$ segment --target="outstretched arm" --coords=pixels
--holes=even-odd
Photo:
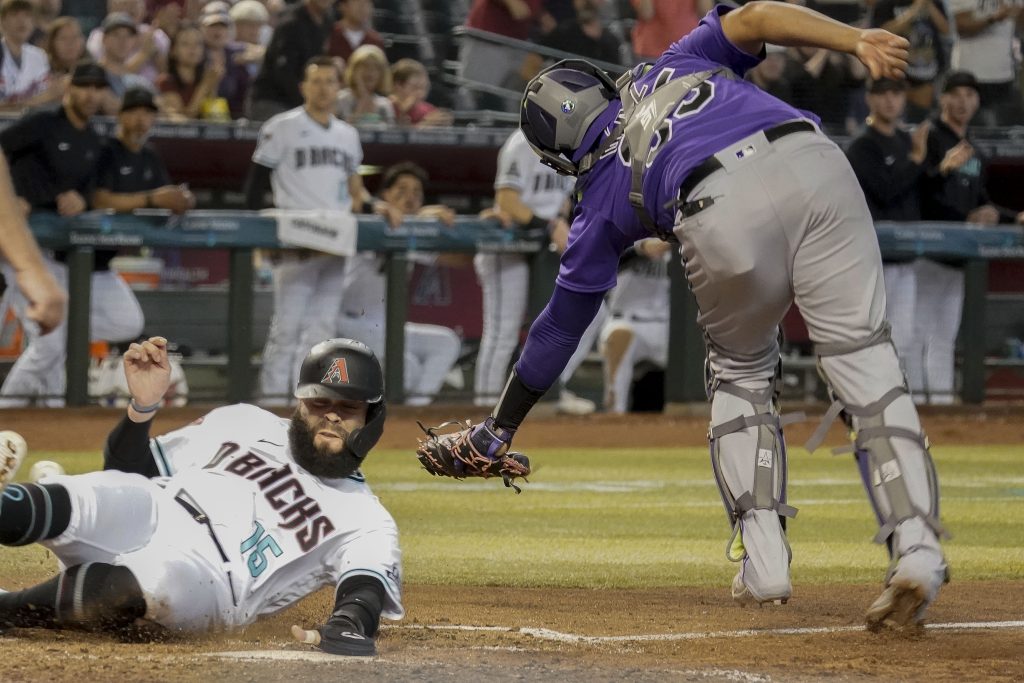
[[[168,341],[162,337],[152,337],[140,344],[133,343],[124,355],[125,373],[132,398],[125,416],[110,434],[104,452],[104,468],[139,474],[149,477],[158,476],[159,472],[149,450],[149,425],[170,383],[170,369],[166,346]]]
[[[293,624],[290,632],[297,641],[315,646],[327,653],[351,656],[372,656],[376,654],[375,640],[385,600],[385,587],[381,581],[366,575],[356,575],[345,579],[337,587],[334,609],[325,624],[318,629],[312,631]]]
[[[785,46],[803,46],[825,48],[854,55],[868,68],[873,78],[902,78],[907,62],[909,42],[904,38],[880,29],[858,29],[834,20],[812,10],[786,3],[757,1],[725,14],[721,21],[723,32],[730,42],[749,54],[756,55],[760,53],[765,42]]]

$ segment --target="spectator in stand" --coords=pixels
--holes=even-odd
[[[338,117],[350,124],[358,126],[380,126],[393,125],[395,121],[395,109],[387,96],[391,91],[391,74],[385,53],[378,47],[371,45],[365,45],[356,49],[347,63],[344,74],[345,87],[338,96],[336,112]]]
[[[62,16],[52,22],[48,30],[44,46],[50,64],[51,81],[59,77],[69,77],[75,66],[85,54],[85,39],[78,20],[72,17]]]
[[[940,99],[940,115],[931,123],[927,146],[922,211],[924,219],[989,224],[1000,222],[1024,222],[1024,212],[1016,214],[990,203],[985,187],[985,162],[970,141],[968,126],[979,109],[979,88],[976,78],[968,72],[955,71],[947,74]],[[915,334],[923,345],[923,378],[920,386],[911,386],[917,400],[932,403],[952,403],[954,386],[954,352],[962,308],[964,279],[961,263],[920,258],[915,264],[917,295],[916,299]]]
[[[142,65],[141,53],[136,47],[138,40],[138,29],[132,17],[124,13],[113,13],[106,16],[101,27],[103,35],[101,56],[97,60],[107,73],[111,93],[118,101],[118,109],[120,99],[129,87],[153,87],[153,83],[135,71]],[[130,59],[133,54],[141,56],[137,59]]]
[[[950,0],[950,10],[954,15],[957,31],[951,62],[953,69],[973,73],[981,100],[980,125],[1019,125],[1024,119],[1021,103],[1021,93],[1015,82],[1015,52],[1019,56],[1019,51],[1014,50],[1015,32],[1021,16],[1022,6],[1019,0]]]
[[[128,212],[138,209],[156,208],[169,210],[178,215],[194,207],[196,199],[185,186],[171,184],[165,165],[157,152],[147,141],[158,111],[152,92],[146,88],[130,88],[123,96],[114,137],[108,139],[101,152],[98,164],[96,189],[93,199],[94,208]]]
[[[863,116],[864,83],[867,76],[867,70],[856,57],[819,48],[795,47],[788,50],[789,62],[784,75],[791,85],[793,99],[790,103],[798,108],[812,111],[820,117],[823,123],[850,133],[859,129]]]
[[[374,6],[372,0],[340,0],[335,6],[341,18],[333,25],[327,48],[327,54],[340,58],[343,62],[347,62],[355,50],[364,45],[373,45],[384,50],[385,45],[380,35],[372,28],[371,23]]]
[[[632,49],[638,60],[655,61],[670,45],[686,35],[696,27],[700,20],[711,8],[714,3],[709,0],[630,0],[636,15],[636,21],[632,30]]]
[[[170,37],[156,25],[150,26],[145,23],[146,11],[144,0],[107,0],[107,16],[115,14],[127,14],[135,26],[138,37],[133,51],[125,61],[128,72],[140,75],[151,83],[155,82],[165,63],[170,43]],[[86,45],[88,51],[97,62],[102,62],[104,58],[104,48],[105,32],[102,24],[90,33]],[[174,10],[167,10],[165,5],[160,14],[174,13]]]
[[[746,79],[753,83],[766,92],[786,102],[793,102],[792,86],[787,76],[790,60],[786,48],[773,45],[766,45],[766,54],[764,59],[755,67],[747,72]]]
[[[21,110],[53,99],[47,91],[49,84],[49,64],[45,51],[27,42],[34,29],[33,7],[29,0],[4,0],[0,5],[0,31],[3,37],[0,41],[0,104],[0,110]]]
[[[177,120],[202,118],[205,112],[214,111],[211,102],[217,98],[217,90],[226,70],[222,55],[219,60],[215,57],[208,62],[205,60],[203,38],[199,29],[191,25],[179,29],[171,46],[168,62],[168,71],[160,76],[157,81],[158,96],[157,100],[161,114]]]
[[[244,64],[251,80],[255,78],[262,63],[270,35],[267,31],[269,27],[269,13],[264,5],[257,0],[241,0],[230,9],[230,18],[234,21],[235,33],[235,39],[243,51],[240,56],[236,56],[240,63]]]
[[[381,256],[368,252],[360,252],[350,259],[346,266],[341,310],[338,320],[338,334],[363,341],[385,363],[386,329],[386,295],[387,285]],[[445,326],[406,322],[404,328],[404,386],[407,405],[423,406],[432,402],[442,387],[445,379],[457,360],[461,350],[461,340],[453,330]],[[383,205],[375,206],[375,212],[387,215],[396,210],[401,216],[434,219],[450,225],[454,219],[454,213],[450,208],[439,205],[424,206],[424,186],[428,176],[422,168],[411,162],[398,162],[384,171],[379,195]],[[418,257],[430,259],[427,255],[420,253]]]
[[[211,12],[203,15],[200,21],[204,42],[207,63],[224,63],[224,75],[221,79],[217,91],[218,98],[223,98],[224,103],[217,103],[222,108],[226,102],[231,118],[241,118],[244,114],[244,108],[250,86],[250,77],[244,61],[245,47],[231,41],[233,22],[228,12]],[[217,111],[217,118],[224,119],[224,111]],[[208,115],[203,118],[215,118]]]
[[[620,53],[621,41],[605,27],[600,14],[600,8],[605,0],[574,0],[575,17],[561,23],[553,30],[541,38],[539,43],[544,46],[579,55],[583,57],[615,64],[620,63]]]
[[[943,0],[879,0],[874,6],[870,24],[905,37],[910,41],[908,66],[905,73],[910,87],[906,94],[907,106],[904,119],[913,123],[923,121],[931,112],[935,103],[935,81],[943,71],[946,62],[943,50],[943,38],[949,34],[949,25]]]
[[[467,38],[462,42],[459,55],[460,71],[471,68],[476,72],[488,74],[488,83],[521,92],[524,83],[523,76],[528,69],[530,77],[536,70],[534,55],[528,54],[524,57],[521,53],[486,41]],[[544,13],[543,0],[473,0],[465,25],[469,28],[492,33],[519,40],[527,40]],[[488,94],[477,94],[467,91],[465,96],[475,102],[474,106],[481,108],[505,109],[507,104],[505,98]]]
[[[33,0],[34,10],[34,30],[28,41],[33,45],[45,49],[46,38],[52,24],[61,15],[62,5],[62,0]]]
[[[427,127],[432,126],[451,126],[453,119],[451,111],[440,109],[427,102],[426,98],[430,90],[430,82],[427,70],[420,62],[409,58],[399,59],[391,68],[392,88],[390,98],[393,105],[396,123],[401,126]]]
[[[63,216],[75,216],[87,210],[94,190],[101,140],[89,122],[96,113],[108,84],[104,70],[93,62],[81,62],[74,70],[70,85],[60,107],[38,110],[21,118],[0,133],[0,145],[8,159],[16,192],[33,210],[54,211]],[[64,364],[67,332],[63,326],[44,336],[37,336],[28,325],[29,342],[0,389],[0,407],[27,406],[28,397],[38,397],[50,407],[63,405],[65,382]],[[142,311],[127,285],[109,270],[109,259],[105,252],[97,252],[92,279],[91,314],[91,338],[109,341],[126,341],[139,336],[143,326]],[[63,289],[67,287],[67,269],[60,261],[64,255],[58,253],[55,260],[47,258],[47,264]]]
[[[307,61],[324,53],[326,41],[331,28],[327,16],[332,0],[305,0],[300,4],[293,5],[281,19],[275,29],[259,72],[250,90],[250,100],[247,117],[256,121],[264,121],[277,114],[302,105],[303,100],[299,87]]]
[[[907,82],[902,80],[878,79],[871,83],[866,97],[869,111],[866,130],[850,144],[847,155],[864,193],[872,218],[877,221],[915,221],[921,219],[921,201],[920,194],[930,123],[920,123],[911,134],[899,127],[906,102]],[[918,320],[917,266],[912,258],[895,259],[887,258],[882,262],[886,296],[886,317],[892,327],[892,338],[909,384],[916,394],[924,387],[924,340],[917,334]]]

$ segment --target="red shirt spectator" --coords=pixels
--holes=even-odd
[[[637,14],[637,20],[632,30],[632,42],[634,53],[640,58],[655,59],[671,45],[696,27],[701,17],[710,7],[712,3],[707,0],[631,0],[632,5]]]
[[[379,33],[369,26],[373,10],[372,0],[342,0],[338,6],[342,17],[334,24],[328,41],[327,54],[341,58],[347,62],[354,50],[363,45],[374,45],[384,50],[385,45]]]
[[[474,0],[466,21],[468,27],[502,35],[515,39],[526,40],[536,20],[542,12],[543,0]]]

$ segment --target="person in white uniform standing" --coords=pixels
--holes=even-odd
[[[245,626],[331,584],[336,586],[335,608],[320,629],[292,628],[293,636],[333,654],[370,656],[376,653],[374,637],[381,617],[401,619],[401,558],[395,521],[370,490],[358,468],[381,435],[386,414],[381,367],[367,346],[349,339],[331,339],[315,345],[304,360],[294,395],[300,403],[289,420],[245,403],[219,408],[181,429],[150,439],[149,427],[170,380],[166,338],[153,337],[125,352],[124,368],[133,397],[125,416],[109,435],[104,454],[104,470],[76,476],[46,476],[37,483],[9,484],[0,498],[0,545],[15,546],[39,543],[57,555],[62,571],[46,582],[24,590],[0,594],[0,627],[98,630],[120,632],[137,627],[139,620],[176,633]],[[0,441],[7,457],[0,460],[0,484],[9,480],[27,448]]]
[[[483,294],[483,326],[475,372],[475,405],[489,406],[494,404],[504,388],[509,364],[518,345],[529,293],[529,264],[526,257],[520,254],[477,253],[474,257],[474,266]],[[559,252],[565,251],[569,225],[564,216],[575,180],[540,163],[520,129],[516,129],[505,142],[499,152],[495,182],[495,214],[505,223],[521,229],[544,229],[551,235],[552,243]],[[588,414],[595,410],[594,403],[567,390],[565,386],[592,347],[607,313],[603,308],[594,323],[587,331],[560,379],[558,410],[572,414]]]
[[[670,288],[668,264],[673,244],[653,238],[637,241],[621,258],[616,286],[609,295],[608,304],[611,315],[602,328],[599,343],[604,365],[605,397],[605,410],[614,413],[625,413],[629,411],[631,389],[636,365],[645,360],[661,368],[667,366],[669,332]]]
[[[386,339],[386,304],[387,286],[382,257],[372,252],[360,252],[350,259],[346,270],[341,314],[338,318],[338,333],[365,342],[379,357],[384,358]],[[432,402],[442,387],[445,379],[457,360],[461,350],[461,339],[454,330],[440,325],[405,322],[403,382],[407,405],[422,406]],[[455,213],[441,205],[424,205],[424,186],[427,176],[425,170],[410,162],[399,162],[384,170],[379,194],[380,200],[374,211],[386,216],[392,224],[397,216],[432,218],[451,224]],[[437,261],[437,255],[409,254],[417,257],[422,256],[430,261]]]
[[[274,205],[279,209],[361,211],[367,198],[357,169],[362,160],[362,149],[357,130],[334,116],[334,102],[340,89],[340,80],[334,62],[329,57],[317,57],[308,62],[300,88],[305,102],[302,106],[272,117],[261,128],[247,184],[247,203],[250,209],[261,208],[267,185],[272,187]],[[333,335],[336,312],[340,309],[345,261],[342,257],[305,250],[289,250],[275,255],[273,268],[274,312],[263,353],[260,380],[261,401],[266,405],[287,405],[298,367],[311,344]]]

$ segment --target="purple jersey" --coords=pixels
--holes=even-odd
[[[669,232],[674,221],[674,210],[661,208],[676,197],[681,183],[692,170],[713,154],[745,137],[788,120],[810,118],[817,123],[817,118],[782,102],[746,81],[717,74],[689,93],[672,117],[669,137],[644,176],[643,192],[646,206],[660,227]],[[617,265],[622,251],[636,240],[649,236],[627,200],[632,170],[616,153],[608,153],[577,186],[583,192],[572,225],[567,252],[562,257],[557,284],[580,293],[606,291],[614,287]],[[749,55],[732,44],[722,32],[721,17],[732,9],[718,4],[701,21],[697,28],[670,47],[633,86],[642,97],[660,79],[671,79],[724,66],[741,77],[764,57]],[[615,101],[595,125],[607,124],[603,136],[609,134],[622,103]]]

